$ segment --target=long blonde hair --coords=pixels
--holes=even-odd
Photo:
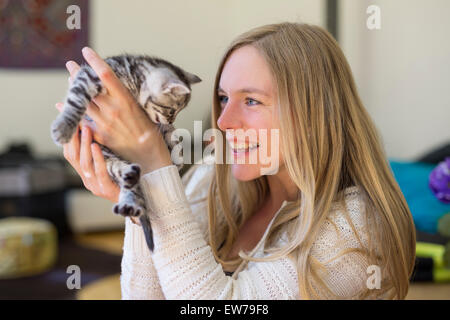
[[[402,193],[391,172],[378,132],[358,95],[352,73],[344,55],[334,38],[324,29],[314,25],[287,22],[258,27],[243,34],[233,41],[222,58],[216,75],[211,120],[213,128],[218,130],[217,121],[221,112],[217,91],[223,67],[231,53],[242,46],[251,45],[258,49],[271,69],[277,93],[280,127],[281,151],[290,177],[299,189],[299,199],[283,207],[271,227],[266,244],[266,251],[271,252],[271,256],[264,258],[270,261],[289,254],[296,259],[300,297],[320,298],[311,282],[323,283],[317,273],[317,261],[310,257],[310,251],[320,227],[325,221],[333,203],[344,203],[343,190],[353,184],[362,188],[366,201],[366,218],[371,230],[369,246],[363,251],[371,263],[383,266],[383,279],[389,279],[382,288],[390,294],[390,298],[403,299],[406,295],[415,260],[415,230],[409,209]],[[242,262],[242,257],[232,260],[225,259],[237,236],[239,229],[261,204],[268,194],[269,190],[266,175],[246,182],[236,180],[231,173],[230,165],[225,162],[215,164],[215,170],[208,194],[209,243],[217,261],[227,268],[234,268]],[[277,231],[289,225],[289,244],[282,248],[267,248],[276,239]],[[359,294],[356,298],[366,298],[371,294],[367,291]],[[244,256],[246,260],[264,261],[260,259]],[[226,145],[224,133],[222,145]]]

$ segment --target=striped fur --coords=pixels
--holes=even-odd
[[[173,123],[177,115],[189,102],[191,89],[190,85],[201,81],[200,78],[163,59],[142,55],[138,56],[125,54],[104,59],[153,122],[157,123],[170,152],[177,142],[170,139],[174,130]],[[72,136],[77,130],[79,123],[83,118],[92,121],[85,113],[88,105],[96,96],[106,92],[99,78],[90,66],[83,65],[70,86],[65,101],[63,110],[51,125],[51,135],[57,146],[69,142]],[[139,216],[149,248],[153,250],[152,232],[148,216],[144,213],[146,209],[145,201],[139,185],[140,173],[140,167],[116,155],[105,146],[101,146],[106,163],[108,172],[112,179],[120,188],[119,202],[113,206],[113,211],[124,216]],[[177,168],[182,169],[182,163]]]

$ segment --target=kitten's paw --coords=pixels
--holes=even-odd
[[[114,213],[119,214],[125,217],[129,216],[133,217],[137,217],[141,215],[142,212],[144,212],[144,209],[140,206],[134,203],[128,202],[124,202],[126,203],[119,203],[115,205],[114,205],[113,209]]]
[[[52,123],[51,130],[51,134],[52,138],[56,144],[62,145],[68,143],[70,140],[76,129],[76,127],[72,126],[66,122],[57,119]]]
[[[131,188],[133,187],[139,182],[141,170],[139,166],[134,164],[132,165],[131,165],[122,173],[122,177],[125,183],[124,186],[126,188]]]

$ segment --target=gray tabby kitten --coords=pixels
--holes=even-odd
[[[174,130],[173,123],[178,112],[189,103],[191,90],[190,85],[200,82],[200,78],[160,58],[146,56],[121,55],[104,59],[138,103],[146,112],[152,121],[157,124],[170,152],[177,142],[178,137],[172,141],[171,136]],[[152,231],[149,218],[145,213],[146,209],[145,199],[139,185],[140,175],[140,166],[120,158],[105,146],[100,145],[105,159],[108,172],[112,179],[120,188],[119,202],[113,206],[113,210],[116,214],[139,217],[149,249],[153,251],[154,247]],[[90,66],[83,65],[71,84],[65,101],[63,110],[52,124],[51,133],[54,142],[59,145],[69,142],[73,134],[77,131],[79,122],[85,117],[88,121],[92,121],[85,113],[87,106],[94,97],[106,91],[99,78]],[[180,163],[178,170],[183,167]]]

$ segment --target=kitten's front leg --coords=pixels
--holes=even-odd
[[[82,66],[71,84],[65,100],[63,110],[57,117],[51,126],[51,134],[52,138],[57,145],[62,145],[69,142],[74,133],[76,132],[78,125],[86,111],[87,106],[94,97],[101,93],[105,92],[104,88],[101,84],[100,80],[88,66]]]
[[[180,143],[180,137],[175,131],[175,127],[171,124],[161,124],[159,125],[161,134],[165,141],[167,146],[168,146],[168,149],[172,157],[172,151],[175,146],[179,143]],[[180,149],[179,156],[183,157],[183,162],[179,164],[174,164],[176,165],[178,170],[180,171],[183,167],[184,163],[184,159],[183,148]]]

